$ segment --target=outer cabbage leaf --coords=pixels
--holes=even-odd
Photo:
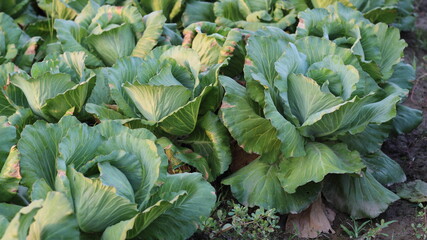
[[[63,137],[58,145],[58,150],[60,154],[57,159],[58,162],[62,162],[68,165],[73,165],[75,169],[79,171],[82,166],[87,162],[97,156],[98,152],[96,151],[101,144],[103,139],[100,133],[93,128],[91,128],[85,124],[80,124],[77,126],[75,126],[73,130],[68,132],[66,136]]]
[[[397,195],[384,187],[373,177],[371,173],[367,172],[361,176],[341,175],[330,175],[325,182],[323,189],[323,193],[326,199],[338,209],[341,211],[348,213],[353,217],[357,219],[364,218],[374,218],[386,210],[389,204],[399,199]]]
[[[208,216],[215,202],[216,196],[213,188],[197,173],[185,174],[168,175],[165,183],[154,194],[147,208],[130,220],[121,222],[106,229],[102,237],[103,240],[132,238],[155,239],[161,238],[166,239],[185,239],[191,236],[197,228],[200,223],[200,218],[197,216]]]
[[[412,31],[415,25],[414,23],[415,23],[416,18],[414,10],[414,0],[400,0],[397,5],[398,13],[398,17],[395,26],[399,28],[400,30],[405,31]]]
[[[305,63],[305,56],[299,54],[295,48],[288,48],[287,41],[294,41],[288,34],[275,32],[273,28],[268,28],[267,31],[258,31],[254,36],[249,39],[248,43],[251,47],[247,48],[248,55],[246,61],[247,63],[244,68],[248,94],[254,101],[259,102],[262,106],[264,103],[264,110],[265,118],[269,119],[274,127],[277,131],[277,136],[281,142],[281,150],[287,156],[300,156],[305,154],[303,149],[304,141],[292,123],[298,124],[296,117],[292,115],[289,105],[275,105],[280,101],[280,97],[287,98],[273,89],[273,85],[282,90],[287,89],[286,77],[286,71],[304,72],[307,67]],[[289,59],[291,62],[284,63],[284,69],[279,69],[277,64],[273,63],[279,59]],[[278,110],[283,108],[286,118],[281,115]],[[280,57],[284,53],[293,55],[289,57]]]
[[[20,107],[14,103],[12,97],[18,100],[17,104],[21,103],[25,103],[25,98],[21,90],[13,85],[8,84],[9,74],[15,72],[18,68],[12,63],[8,63],[0,65],[0,86],[2,87],[0,91],[0,115],[5,116],[9,116],[15,113],[17,107]]]
[[[13,17],[17,17],[24,11],[25,11],[29,4],[30,0],[5,0],[0,3],[0,12],[3,12]]]
[[[260,206],[267,209],[275,208],[278,211],[282,213],[297,213],[307,208],[318,196],[321,189],[319,185],[313,184],[308,184],[299,188],[297,192],[293,194],[287,193],[282,187],[280,175],[281,171],[279,163],[268,163],[272,162],[271,157],[275,158],[275,156],[263,155],[221,182],[224,184],[231,186],[231,190],[239,202],[250,207],[255,206]]]
[[[62,239],[74,239],[79,238],[80,233],[78,227],[77,221],[74,214],[73,204],[67,198],[65,194],[58,192],[49,192],[43,202],[43,206],[34,216],[34,222],[30,226],[28,236],[31,239],[41,239],[52,240],[61,238]]]
[[[0,215],[3,216],[10,222],[14,217],[23,207],[18,205],[11,204],[5,203],[0,203]]]
[[[220,77],[221,84],[225,89],[226,91],[220,111],[221,120],[228,129],[232,137],[237,140],[240,146],[248,152],[265,153],[277,151],[280,147],[280,141],[277,137],[277,131],[267,119],[263,118],[260,114],[261,108],[247,96],[245,88],[230,78],[226,77]]]
[[[383,143],[389,135],[392,127],[387,124],[369,124],[365,129],[365,130],[359,133],[355,134],[349,134],[343,135],[338,137],[340,141],[341,141],[347,144],[351,150],[356,150],[362,154],[373,153],[379,151]]]
[[[11,126],[6,117],[2,116],[0,116],[0,135],[2,136],[0,139],[0,166],[1,168],[4,164],[11,148],[16,142],[17,140],[17,136],[15,127]]]
[[[216,115],[211,112],[209,112],[200,118],[194,132],[182,142],[191,145],[194,150],[206,159],[210,170],[208,179],[213,180],[223,173],[227,170],[232,161],[231,152],[229,146],[230,142],[230,138],[226,128],[222,124]]]
[[[19,153],[16,148],[17,147],[12,147],[8,157],[5,162],[0,172],[0,201],[5,202],[9,201],[13,196],[15,196],[18,191],[19,183],[21,179],[20,170]]]
[[[9,224],[9,222],[4,216],[0,215],[0,237],[2,237],[7,228]]]
[[[11,125],[15,126],[17,133],[18,137],[21,134],[24,127],[29,124],[33,124],[37,119],[36,118],[33,114],[32,110],[29,108],[23,108],[25,109],[20,109],[16,111],[13,115],[11,115],[8,119]]]
[[[28,125],[24,130],[18,143],[18,149],[21,154],[20,166],[23,179],[22,180],[22,184],[30,188],[38,179],[43,178],[52,189],[55,189],[55,179],[58,171],[56,159],[59,153],[58,145],[61,139],[67,134],[68,130],[74,128],[80,124],[75,118],[69,117],[65,117],[57,124],[47,124],[41,121],[36,122],[34,125]]]
[[[135,48],[132,52],[132,56],[140,57],[144,57],[155,47],[156,43],[160,37],[163,30],[163,26],[166,19],[165,18],[160,11],[157,11],[145,16],[143,19],[146,27],[142,36],[138,41]]]
[[[363,160],[367,167],[367,171],[371,173],[374,178],[379,182],[384,185],[389,185],[406,181],[406,176],[400,165],[381,151],[377,151],[377,152],[363,156]]]
[[[128,133],[121,133],[114,137],[110,137],[108,141],[104,142],[99,151],[105,155],[110,153],[113,151],[123,150],[134,155],[134,157],[127,155],[114,161],[115,157],[107,156],[103,159],[101,158],[92,160],[96,163],[102,160],[104,161],[108,160],[115,167],[125,174],[131,184],[135,193],[135,201],[141,205],[144,205],[149,198],[152,189],[158,180],[166,171],[163,167],[161,157],[158,152],[158,149],[153,140],[146,139],[146,137],[140,136],[135,136]]]
[[[63,193],[57,192],[49,192],[45,200],[36,200],[26,207],[22,208],[15,216],[7,227],[2,239],[15,239],[19,240],[28,238],[33,239],[56,239],[60,238],[67,239],[74,239],[79,237],[79,232],[77,222],[75,218],[72,204]]]
[[[196,1],[190,1],[186,3],[185,9],[182,15],[181,20],[184,28],[185,27],[186,27],[193,23],[199,22],[202,21],[213,22],[215,21],[215,17],[213,9],[214,5],[214,3],[213,2],[209,2],[194,0]]]
[[[280,166],[281,171],[277,174],[284,190],[289,193],[295,193],[297,188],[311,181],[316,182],[321,182],[327,174],[333,174],[360,173],[363,168],[365,167],[359,154],[355,151],[350,152],[345,144],[338,144],[330,146],[320,143],[307,143],[306,148],[306,156],[291,158],[281,161]]]
[[[137,236],[153,222],[158,217],[169,209],[173,207],[173,204],[179,200],[183,197],[187,195],[184,191],[182,193],[175,195],[177,196],[170,200],[161,200],[146,209],[135,217],[129,220],[121,222],[115,225],[111,226],[105,230],[102,236],[102,240],[119,240],[117,239],[125,240],[129,236]]]
[[[416,78],[416,73],[414,67],[402,61],[393,67],[393,75],[386,81],[389,83],[395,84],[401,88],[403,89],[407,89],[408,90],[412,88],[413,84],[413,82]]]
[[[161,238],[168,239],[172,238],[177,239],[185,239],[191,236],[197,229],[200,223],[200,216],[209,216],[210,213],[215,203],[216,199],[215,189],[210,184],[205,181],[199,173],[185,173],[183,174],[169,175],[165,182],[153,196],[149,203],[155,203],[159,200],[164,199],[169,200],[174,194],[182,192],[187,194],[179,198],[172,206],[157,218],[141,233],[144,238],[151,239],[156,239]]]
[[[120,113],[106,106],[102,106],[91,103],[87,103],[85,107],[85,110],[89,113],[95,116],[99,121],[108,120],[126,119],[126,117]]]
[[[32,185],[31,198],[32,201],[46,198],[48,193],[54,190],[47,184],[47,182],[42,178],[40,178]]]
[[[32,202],[29,206],[23,207],[13,218],[8,225],[2,238],[2,240],[21,240],[26,239],[29,228],[33,221],[33,219],[37,212],[42,208],[43,204],[43,200],[37,200]]]
[[[121,196],[128,199],[132,202],[135,202],[135,198],[132,186],[124,174],[117,168],[111,165],[111,164],[107,162],[103,162],[98,164],[98,166],[100,173],[100,179],[103,184],[107,186],[111,186],[115,188],[117,191],[117,195]]]
[[[136,83],[132,85],[127,82],[124,86],[125,91],[129,97],[135,104],[141,114],[149,121],[160,121],[166,116],[175,111],[186,104],[190,98],[192,94],[190,90],[183,86],[168,86],[144,85]]]
[[[335,135],[339,135],[348,132],[354,134],[363,131],[369,123],[373,123],[378,124],[386,122],[396,116],[396,103],[401,99],[396,95],[392,95],[377,102],[372,102],[377,100],[373,97],[368,96],[362,99],[355,98],[354,101],[350,101],[340,106],[332,112],[324,114],[319,120],[314,123],[307,121],[299,129],[304,136],[326,136],[332,133]]]
[[[397,114],[395,118],[393,119],[392,123],[395,130],[398,134],[408,133],[412,131],[414,129],[420,124],[421,124],[423,118],[423,114],[421,110],[416,109],[406,106],[402,104],[398,104],[397,107]]]
[[[194,167],[202,174],[204,178],[210,181],[213,180],[211,173],[212,172],[209,165],[207,161],[204,157],[190,149],[182,147],[178,147],[172,143],[168,138],[162,137],[155,142],[162,147],[167,157],[169,163],[168,170],[174,172],[176,167],[180,167],[182,163],[184,163]]]
[[[103,185],[99,179],[90,179],[85,177],[80,173],[76,172],[73,168],[69,167],[67,170],[67,175],[70,181],[71,190],[76,216],[80,229],[86,232],[99,232],[105,230],[108,226],[113,225],[121,221],[129,219],[136,215],[137,211],[136,204],[132,204],[129,200],[116,194],[116,189],[113,187]]]
[[[110,89],[111,96],[112,98],[118,106],[119,110],[129,117],[137,117],[135,111],[137,111],[134,103],[130,100],[128,95],[124,94],[123,83],[134,83],[138,74],[141,70],[142,59],[134,57],[129,57],[117,61],[115,65],[110,68],[106,68],[104,74],[106,75]],[[150,73],[144,72],[148,75]],[[150,70],[149,68],[146,70]],[[155,74],[150,72],[151,74]]]

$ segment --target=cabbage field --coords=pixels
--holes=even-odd
[[[378,218],[398,199],[418,197],[415,202],[427,202],[427,183],[419,181],[420,190],[404,195],[412,185],[402,185],[407,179],[398,154],[392,153],[402,145],[397,139],[417,128],[424,121],[420,105],[403,103],[426,87],[411,88],[420,84],[416,69],[425,66],[403,55],[408,44],[401,36],[407,36],[412,45],[426,45],[417,54],[427,51],[427,26],[424,35],[415,34],[416,12],[423,1],[403,0],[160,0],[0,0],[0,240],[17,240],[99,239],[106,240],[139,239],[290,239],[300,237],[333,237],[333,232],[341,230],[347,238],[371,239],[391,236],[381,231],[393,222],[387,222],[353,237],[349,225],[333,226],[334,215],[341,214],[354,220]],[[411,144],[421,140],[427,144],[425,132],[421,132]],[[427,239],[427,220],[424,235],[414,235],[414,239]],[[250,219],[239,226],[238,216]],[[251,230],[248,225],[262,222]]]

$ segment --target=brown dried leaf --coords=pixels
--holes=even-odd
[[[299,237],[306,238],[314,238],[318,237],[320,233],[335,233],[331,225],[335,217],[335,213],[330,209],[325,207],[322,201],[320,196],[309,208],[298,214],[289,214],[286,224],[286,232],[297,234]]]

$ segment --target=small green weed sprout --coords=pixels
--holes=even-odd
[[[251,213],[247,207],[235,203],[231,201],[227,201],[227,205],[223,208],[217,210],[211,217],[203,219],[203,224],[200,230],[208,235],[210,239],[257,239],[268,240],[278,227],[279,218],[276,214],[275,209],[267,210],[260,208]]]
[[[418,210],[416,214],[417,219],[421,219],[419,223],[412,223],[411,226],[415,233],[415,237],[418,239],[423,239],[423,240],[427,239],[427,204],[425,205],[424,206],[421,202],[418,206]]]
[[[354,219],[352,219],[352,224],[348,222],[349,228],[341,224],[341,227],[351,239],[366,240],[370,240],[376,238],[374,237],[383,236],[388,236],[388,234],[382,232],[382,230],[389,226],[391,224],[398,221],[395,220],[386,222],[385,223],[385,219],[381,219],[380,223],[375,223],[375,226],[372,226],[372,221],[368,220],[359,225],[359,223]],[[370,226],[370,228],[365,231],[366,226],[367,227]]]

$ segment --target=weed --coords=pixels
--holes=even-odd
[[[352,219],[353,223],[352,224],[348,223],[349,227],[349,228],[341,224],[341,227],[347,234],[351,239],[369,240],[373,239],[378,236],[388,236],[388,234],[382,232],[383,229],[387,227],[391,224],[398,221],[395,220],[386,222],[385,223],[385,219],[381,219],[380,223],[376,223],[374,228],[371,224],[371,226],[366,232],[365,229],[368,225],[372,223],[371,220],[368,220],[359,225],[359,223],[354,219]]]
[[[227,206],[222,209],[218,209],[211,217],[203,219],[203,223],[200,229],[203,232],[211,239],[261,239],[265,240],[270,239],[271,234],[279,227],[278,225],[279,217],[275,215],[276,211],[274,209],[268,210],[261,208],[250,214],[247,207],[237,204],[231,201],[227,201]]]
[[[423,29],[417,29],[415,30],[416,38],[417,42],[420,47],[425,50],[427,50],[427,31]]]
[[[384,233],[382,233],[382,230],[389,226],[391,224],[398,221],[394,220],[386,222],[385,221],[384,219],[381,219],[380,223],[376,223],[375,225],[376,225],[375,227],[371,228],[364,234],[363,233],[362,239],[370,240],[373,239],[378,236],[388,236],[388,234]]]
[[[350,238],[357,238],[361,236],[361,233],[365,227],[365,226],[371,222],[370,220],[363,222],[360,226],[359,223],[354,219],[352,219],[353,223],[354,224],[346,223],[349,225],[350,229],[341,224],[340,227],[347,233]]]
[[[412,223],[411,226],[415,233],[415,237],[418,239],[427,239],[427,205],[424,206],[421,202],[418,206],[419,208],[415,216],[421,220],[421,222],[417,223]]]

